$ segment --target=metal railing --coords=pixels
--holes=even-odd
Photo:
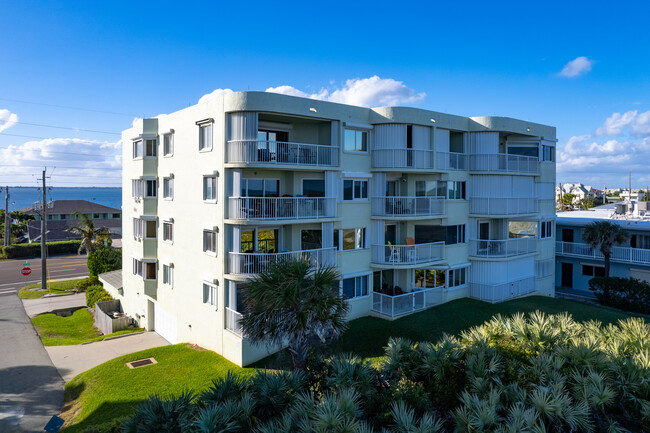
[[[278,261],[289,259],[300,259],[308,261],[312,266],[317,267],[336,266],[336,247],[315,249],[275,253],[256,252],[250,253],[245,253],[229,252],[229,273],[243,275],[253,275],[267,270],[270,265]]]
[[[528,236],[528,237],[505,239],[507,240],[470,240],[470,255],[482,257],[508,257],[533,253],[537,251],[537,237]]]
[[[338,162],[339,148],[335,146],[277,141],[253,140],[230,140],[228,143],[228,163],[251,163],[274,164],[304,165],[321,166],[338,166]]]
[[[426,243],[410,245],[372,245],[372,263],[391,265],[406,265],[431,262],[445,259],[445,243],[441,241],[440,242]]]
[[[445,215],[445,197],[403,197],[393,196],[391,197],[378,197],[372,198],[372,215],[377,216],[397,216],[402,217],[440,215]]]
[[[326,197],[229,197],[229,218],[234,219],[272,220],[291,219],[299,219],[328,218],[336,216],[336,198]]]
[[[537,199],[529,197],[525,198],[495,197],[470,197],[470,213],[484,215],[505,215],[528,214],[537,213]]]
[[[470,283],[470,291],[471,297],[488,302],[499,302],[511,299],[531,293],[535,291],[535,277],[531,276],[520,280],[498,284],[488,284]]]
[[[226,307],[226,329],[232,332],[241,337],[242,335],[242,328],[240,323],[241,317],[242,319],[242,314],[230,308]]]
[[[588,244],[556,241],[556,254],[561,255],[580,257],[604,260],[604,256],[599,249],[595,249]],[[610,260],[612,261],[628,263],[650,264],[650,249],[645,249],[626,247],[618,247],[614,246],[611,251]]]
[[[533,157],[520,155],[496,153],[494,154],[476,154],[470,155],[470,171],[493,171],[500,172],[529,173],[534,174],[538,172],[538,157]]]
[[[433,168],[432,159],[432,150],[407,149],[372,149],[372,168],[402,168],[429,169]]]
[[[467,170],[467,154],[450,152],[436,152],[436,156],[435,167],[438,170]]]
[[[420,290],[415,290],[409,293],[393,296],[375,292],[373,294],[373,298],[372,311],[392,318],[423,310],[432,306],[439,305],[442,301],[442,287]]]

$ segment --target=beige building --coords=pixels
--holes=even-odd
[[[141,120],[123,133],[124,153],[123,240],[124,268],[122,289],[109,289],[141,326],[156,331],[171,342],[192,342],[215,351],[241,366],[266,356],[266,349],[249,345],[237,325],[243,306],[239,291],[248,278],[284,256],[303,257],[317,266],[335,265],[342,275],[340,291],[350,304],[350,319],[372,315],[391,320],[456,298],[471,297],[494,303],[530,294],[554,295],[554,243],[555,127],[502,117],[464,117],[411,108],[395,107],[365,108],[262,92],[243,92],[224,95],[159,118]]]

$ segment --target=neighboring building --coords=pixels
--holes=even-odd
[[[112,235],[118,239],[121,235],[122,229],[121,210],[83,200],[56,200],[49,203],[47,211],[47,241],[56,241],[73,239],[77,239],[80,237],[68,231],[70,227],[78,226],[79,222],[74,213],[77,212],[84,214],[92,220],[96,228],[104,227],[108,228]],[[29,242],[35,242],[40,241],[41,229],[41,209],[35,205],[27,208],[20,209],[19,211],[34,216],[35,220],[27,222],[27,236]]]
[[[463,117],[412,108],[388,107],[372,109],[262,92],[243,92],[224,95],[159,118],[141,120],[124,133],[124,187],[123,288],[108,284],[107,289],[144,328],[155,330],[171,342],[188,341],[209,348],[242,366],[268,354],[241,337],[238,321],[243,307],[240,290],[248,278],[282,257],[305,257],[317,266],[336,265],[342,276],[340,291],[350,304],[350,319],[370,315],[391,319],[458,298],[471,297],[494,303],[530,294],[554,295],[554,244],[555,128],[525,121],[499,117]]]
[[[565,288],[589,292],[588,282],[592,277],[604,275],[604,260],[601,252],[597,249],[592,248],[581,240],[584,226],[593,222],[605,220],[621,225],[630,235],[629,239],[624,245],[613,246],[610,264],[610,275],[625,278],[633,277],[650,282],[650,214],[647,210],[647,202],[634,202],[632,206],[628,203],[620,203],[601,206],[589,211],[557,212],[556,261],[556,286]]]
[[[555,187],[555,196],[560,199],[566,194],[572,194],[575,196],[572,201],[572,204],[579,205],[582,200],[586,198],[603,198],[603,195],[602,191],[593,188],[580,183],[566,183]]]

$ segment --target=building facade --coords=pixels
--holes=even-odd
[[[242,366],[267,355],[266,348],[250,346],[237,325],[243,306],[240,290],[249,278],[282,257],[302,257],[317,266],[336,266],[341,274],[340,291],[350,304],[349,319],[370,315],[391,319],[465,296],[494,303],[530,294],[554,295],[554,241],[555,127],[501,117],[463,117],[404,107],[365,108],[262,92],[243,92],[224,95],[158,118],[141,120],[123,134],[124,151],[123,288],[112,293],[145,328],[157,331],[171,342],[189,341],[211,349]]]

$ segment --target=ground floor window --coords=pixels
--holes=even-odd
[[[350,299],[364,296],[368,295],[368,275],[359,276],[343,279],[341,283],[341,293],[344,299]]]
[[[449,272],[449,287],[450,289],[455,287],[462,286],[466,284],[466,278],[467,268],[457,268],[455,269],[451,269],[447,272]]]
[[[420,289],[426,288],[445,287],[445,278],[446,280],[445,270],[425,269],[414,269],[414,287]]]
[[[582,265],[582,275],[585,276],[593,276],[598,277],[605,276],[605,269],[603,266],[589,265]]]

